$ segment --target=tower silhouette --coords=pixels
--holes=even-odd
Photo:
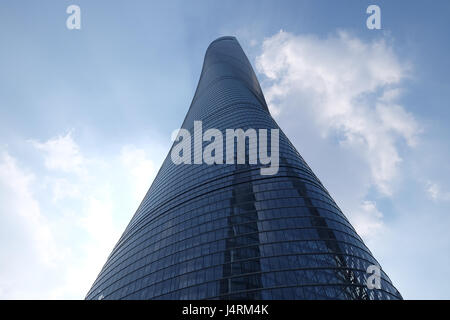
[[[86,299],[401,299],[401,295],[381,269],[381,289],[369,289],[366,284],[369,275],[365,272],[370,265],[379,265],[327,191],[282,131],[280,130],[279,147],[279,171],[273,175],[261,175],[259,164],[173,164],[169,153],[141,204],[117,243],[87,295]],[[279,129],[278,125],[271,116],[258,81],[248,60],[235,37],[221,37],[211,43],[207,50],[198,86],[182,127],[193,133],[195,121],[202,121],[204,129]]]

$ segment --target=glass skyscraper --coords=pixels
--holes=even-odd
[[[279,171],[274,175],[261,175],[259,164],[174,164],[169,153],[141,204],[110,255],[88,294],[86,299],[402,299],[386,274],[381,269],[381,289],[369,289],[366,284],[368,266],[379,264],[324,187],[282,131],[280,130],[279,147]],[[226,129],[279,129],[269,112],[258,81],[248,60],[235,37],[222,37],[212,42],[207,50],[198,86],[182,127],[193,133],[194,121],[202,121],[204,130],[209,128]]]

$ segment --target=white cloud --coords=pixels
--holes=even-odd
[[[323,137],[336,135],[340,143],[364,155],[372,178],[372,182],[382,194],[391,195],[393,191],[391,185],[396,176],[398,166],[402,160],[397,145],[404,141],[410,146],[415,146],[420,128],[412,115],[396,102],[398,98],[403,80],[408,76],[409,67],[397,57],[390,46],[383,40],[365,42],[344,32],[322,39],[313,36],[295,35],[282,31],[264,41],[261,54],[256,59],[257,70],[268,78],[262,83],[271,112],[282,121],[283,117],[293,113],[312,116],[312,120],[320,130]]]
[[[31,141],[30,145],[38,152],[45,165],[44,171],[35,164],[24,159],[15,158],[7,152],[0,152],[0,224],[2,245],[0,247],[0,298],[39,298],[74,298],[79,299],[84,297],[126,225],[138,206],[156,173],[154,163],[161,160],[159,155],[151,159],[143,149],[132,145],[124,146],[115,154],[90,155],[77,144],[71,133],[55,137],[43,142]]]
[[[151,180],[152,182],[155,176],[156,176],[157,170],[152,160],[149,159],[144,149],[140,149],[133,146],[128,145],[123,147],[121,151],[120,158],[122,163],[125,167],[130,173],[130,177],[134,182],[134,193],[137,200],[142,200],[150,186]]]
[[[372,201],[366,201],[368,200],[362,202],[360,206],[358,211],[352,214],[352,223],[355,228],[358,232],[361,237],[370,239],[375,236],[383,230],[385,226],[383,222],[383,214],[377,209],[376,204]]]
[[[42,215],[40,205],[33,195],[32,186],[35,179],[34,175],[26,172],[19,168],[15,159],[6,152],[0,153],[0,172],[1,200],[2,205],[1,210],[2,216],[13,215],[14,223],[11,224],[14,228],[19,227],[23,228],[28,244],[34,247],[38,254],[40,262],[51,265],[54,261],[56,252],[50,226],[46,218]],[[14,232],[14,230],[5,230],[2,232],[9,233]],[[3,257],[1,261],[6,261],[9,257]]]
[[[446,192],[442,190],[442,188],[438,183],[434,182],[428,181],[426,185],[426,190],[429,196],[432,200],[437,201],[450,201],[450,192]]]
[[[25,298],[39,298],[39,294],[48,288],[44,287],[53,280],[47,270],[54,270],[60,260],[66,252],[59,251],[54,237],[53,226],[43,212],[34,192],[34,188],[37,180],[35,175],[21,168],[16,160],[8,152],[0,150],[0,289],[0,298],[4,299]]]
[[[85,162],[85,158],[81,155],[79,147],[72,138],[71,132],[68,132],[66,135],[53,138],[43,143],[32,141],[32,144],[38,149],[44,151],[45,155],[45,164],[48,169],[59,170],[67,172],[80,172]]]

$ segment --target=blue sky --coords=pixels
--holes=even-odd
[[[0,298],[83,298],[149,186],[170,147],[170,133],[181,125],[195,90],[207,45],[218,36],[233,35],[237,37],[254,67],[275,118],[352,222],[405,298],[449,299],[450,259],[450,194],[449,139],[450,63],[449,58],[450,4],[446,1],[184,1],[7,1],[0,5]],[[71,3],[81,7],[81,30],[68,30],[66,9]],[[366,9],[372,3],[381,7],[381,30],[368,30]]]

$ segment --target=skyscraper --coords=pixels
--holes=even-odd
[[[368,266],[378,266],[377,262],[322,184],[280,129],[279,141],[279,171],[273,175],[261,175],[261,164],[174,164],[169,153],[148,192],[116,245],[87,295],[86,299],[401,299],[401,295],[392,284],[387,275],[381,270],[380,288],[370,289],[366,286]],[[279,129],[270,114],[257,79],[249,62],[235,37],[222,37],[212,42],[207,50],[198,86],[182,127],[194,135],[194,121],[202,121],[203,128],[232,129]]]

